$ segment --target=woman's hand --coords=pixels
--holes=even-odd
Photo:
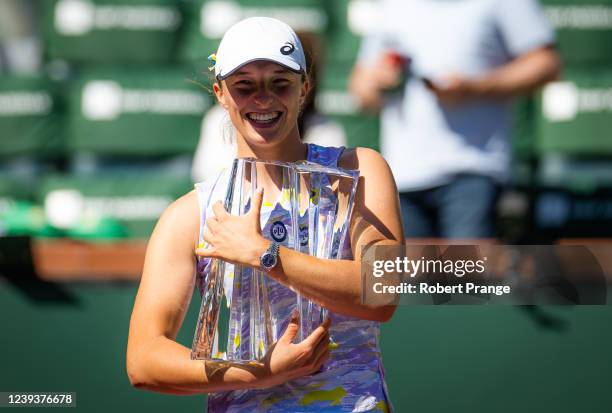
[[[264,377],[257,380],[256,387],[263,388],[275,386],[296,378],[316,373],[329,358],[330,354],[329,345],[329,330],[331,323],[329,317],[302,342],[295,344],[293,342],[299,330],[299,317],[294,313],[284,334],[270,349],[262,361],[265,367]]]
[[[293,342],[299,329],[299,317],[294,313],[282,337],[272,345],[263,359],[245,364],[228,361],[206,361],[205,365],[207,381],[214,384],[224,382],[228,374],[232,373],[237,377],[242,377],[243,382],[248,384],[244,388],[264,388],[273,387],[303,376],[316,373],[330,357],[329,342],[329,328],[332,322],[328,318],[302,342],[295,344]]]
[[[266,251],[269,243],[262,235],[260,225],[260,212],[263,196],[263,189],[258,189],[253,196],[249,212],[241,216],[232,215],[226,211],[221,201],[217,201],[213,206],[214,217],[206,219],[207,228],[204,234],[204,239],[208,246],[196,249],[196,254],[202,257],[217,258],[231,263],[247,265],[253,267],[259,267],[261,255]]]

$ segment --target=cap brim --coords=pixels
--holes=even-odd
[[[278,64],[291,71],[298,74],[303,74],[304,72],[298,63],[290,59],[286,59],[278,58],[280,59],[268,58],[255,58],[243,62],[239,65],[231,69],[226,73],[220,73],[216,76],[218,80],[223,80],[230,76],[236,72],[241,68],[246,65],[256,61],[267,61],[272,62]]]

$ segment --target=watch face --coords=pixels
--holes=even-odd
[[[277,259],[275,255],[271,253],[267,253],[262,256],[261,261],[262,266],[267,269],[273,268],[276,264]]]

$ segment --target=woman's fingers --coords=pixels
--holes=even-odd
[[[214,238],[212,233],[210,230],[206,230],[205,232],[204,230],[203,238],[206,243],[210,246],[214,245],[214,241],[213,243]]]
[[[322,338],[317,344],[313,352],[313,355],[315,358],[327,351],[329,351],[329,333],[326,333]]]
[[[329,341],[329,335],[325,335],[324,337],[299,369],[300,371],[300,375],[313,374],[320,370],[321,366],[330,358]]]
[[[230,215],[225,209],[222,202],[218,201],[214,203],[212,208],[216,218],[220,220]]]
[[[206,225],[210,231],[213,234],[219,231],[220,227],[220,225],[218,221],[215,217],[211,217],[206,219]]]
[[[288,344],[292,343],[296,336],[299,330],[299,312],[296,310],[294,310],[291,315],[288,325],[285,331],[281,337],[278,341],[283,344]]]
[[[204,258],[217,258],[217,251],[215,247],[209,245],[205,248],[200,248],[196,249],[196,255],[197,255]]]
[[[328,334],[331,323],[331,319],[328,317],[326,317],[322,324],[313,331],[307,338],[303,340],[301,344],[302,344],[311,348],[315,348],[320,341],[327,334]]]
[[[326,361],[329,360],[330,356],[330,352],[329,347],[330,346],[326,345],[326,348],[316,355],[312,366],[312,372],[317,372]]]

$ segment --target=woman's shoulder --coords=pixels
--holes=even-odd
[[[163,212],[158,221],[152,237],[162,237],[165,239],[173,239],[175,243],[181,240],[197,246],[199,235],[199,213],[198,196],[195,189],[185,194],[170,204]]]
[[[174,221],[184,221],[191,217],[190,213],[199,210],[198,201],[198,197],[196,189],[191,190],[169,204],[159,218],[170,219]]]
[[[363,147],[357,147],[353,148],[346,148],[340,157],[337,165],[342,168],[349,169],[359,170],[361,175],[367,174],[369,172],[379,170],[384,171],[389,170],[389,166],[383,156],[377,151],[371,148]]]

